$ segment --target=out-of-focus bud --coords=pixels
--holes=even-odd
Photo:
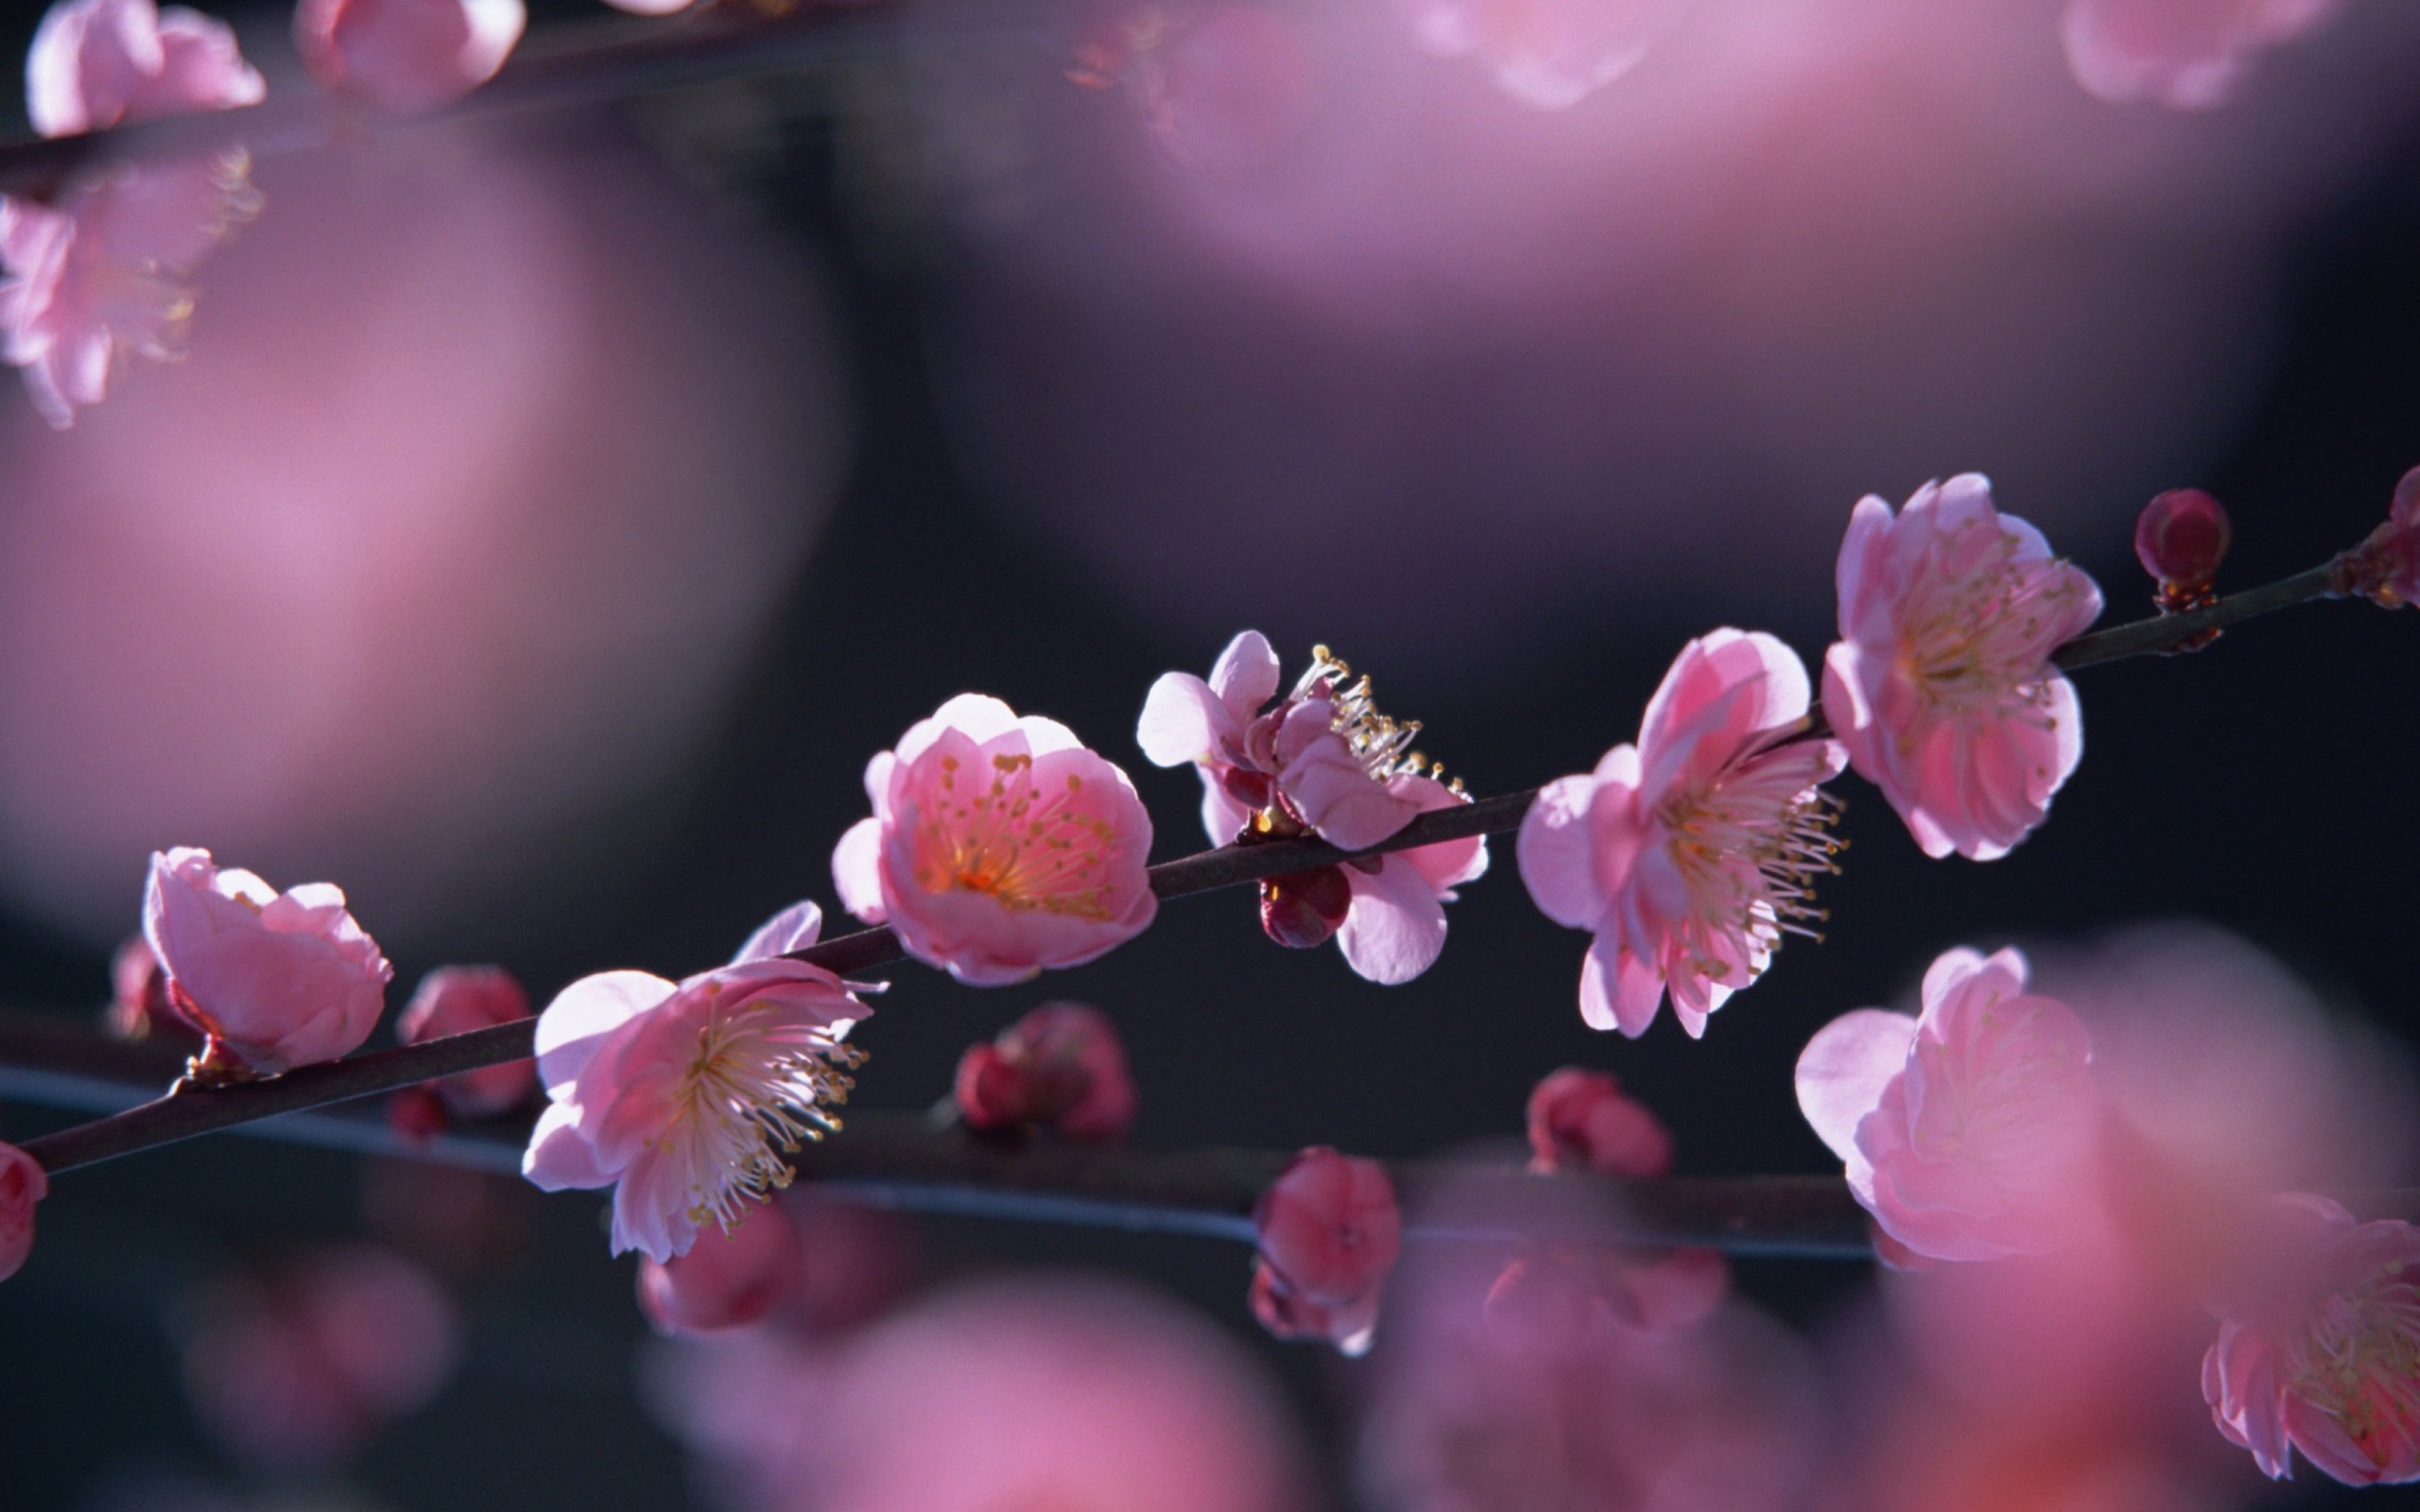
[[[1053,1003],[1033,1010],[990,1041],[971,1047],[960,1059],[954,1092],[961,1115],[971,1127],[989,1129],[1042,1125],[1072,1139],[1112,1141],[1122,1138],[1135,1115],[1137,1099],[1123,1047],[1113,1022],[1097,1009],[1078,1003]]]
[[[1332,866],[1264,879],[1260,885],[1260,918],[1265,932],[1273,942],[1291,948],[1312,948],[1326,942],[1343,922],[1352,903],[1351,886],[1341,868]]]
[[[1668,1173],[1675,1154],[1670,1135],[1648,1108],[1624,1094],[1613,1075],[1570,1066],[1548,1074],[1533,1090],[1527,1109],[1531,1171],[1544,1174],[1560,1169],[1575,1169],[1625,1177],[1653,1177]]]
[[[47,1194],[47,1174],[33,1158],[14,1146],[0,1142],[0,1281],[13,1276],[26,1260],[33,1243],[35,1228],[35,1207]]]
[[[2383,608],[2393,609],[2420,600],[2420,467],[2406,473],[2394,491],[2388,517],[2360,545],[2340,557],[2337,566],[2338,582],[2343,592],[2363,593]]]
[[[497,967],[448,966],[427,974],[396,1022],[399,1040],[410,1044],[507,1023],[531,1016],[527,993],[510,973]],[[469,1119],[507,1112],[529,1096],[537,1088],[534,1060],[519,1060],[446,1076],[434,1084],[434,1092],[451,1113]]]
[[[641,1310],[659,1332],[666,1334],[718,1332],[750,1326],[766,1318],[795,1288],[802,1271],[799,1238],[777,1202],[752,1207],[729,1228],[705,1228],[687,1252],[664,1263],[643,1257],[636,1290]]]
[[[2214,497],[2200,490],[2187,489],[2160,492],[2146,506],[2138,518],[2134,543],[2138,562],[2160,584],[2159,603],[2164,610],[2177,611],[2207,601],[2210,586],[2232,542],[2231,522],[2224,508]]]
[[[249,870],[218,868],[207,850],[181,848],[153,855],[144,907],[144,934],[166,972],[177,1011],[213,1040],[209,1064],[273,1075],[292,1066],[337,1058],[360,1046],[378,1022],[392,967],[346,909],[343,892],[329,883],[307,884],[280,894]]]
[[[166,976],[148,943],[138,933],[123,942],[113,956],[112,966],[112,998],[103,1016],[104,1026],[112,1037],[137,1041],[156,1037],[182,1045],[199,1046],[201,1034],[179,1016],[170,1000]]]
[[[420,114],[454,103],[493,77],[521,37],[527,19],[522,0],[302,0],[294,16],[294,40],[307,68],[330,91],[354,95],[395,114]]]
[[[431,1085],[422,1084],[402,1089],[390,1095],[387,1105],[389,1125],[406,1141],[416,1144],[424,1143],[446,1131],[452,1121],[446,1105]]]
[[[1380,1163],[1316,1145],[1299,1153],[1255,1206],[1258,1257],[1250,1300],[1257,1319],[1280,1338],[1323,1338],[1350,1357],[1366,1352],[1373,1338],[1381,1295],[1401,1248],[1401,1218],[1391,1178]]]
[[[390,1422],[432,1400],[455,1368],[460,1350],[458,1315],[444,1290],[409,1261],[373,1246],[350,1246],[315,1254],[275,1279],[231,1279],[199,1300],[183,1360],[187,1392],[198,1419],[234,1454],[245,1461],[272,1466],[321,1465],[345,1458]]]

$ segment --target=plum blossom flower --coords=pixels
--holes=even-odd
[[[394,114],[419,114],[455,102],[493,77],[514,47],[527,25],[524,0],[302,0],[294,15],[294,42],[308,70],[330,90],[356,95]]]
[[[26,61],[26,110],[35,130],[51,137],[80,133],[138,120],[251,106],[266,97],[266,81],[242,58],[233,31],[226,24],[178,5],[161,10],[152,0],[65,0],[47,10],[30,44]]]
[[[1323,1338],[1350,1357],[1366,1352],[1374,1336],[1381,1295],[1401,1249],[1401,1220],[1392,1181],[1380,1163],[1316,1145],[1299,1153],[1255,1205],[1258,1256],[1251,1292],[1251,1305],[1260,1323],[1281,1338]]]
[[[732,963],[674,983],[640,971],[611,971],[583,978],[563,989],[541,1015],[536,1033],[539,1073],[550,1098],[524,1157],[523,1175],[544,1191],[614,1186],[613,1251],[638,1249],[659,1263],[687,1252],[708,1220],[729,1231],[752,1204],[792,1179],[784,1153],[839,1125],[831,1109],[845,1100],[860,1054],[843,1042],[849,1029],[872,1011],[844,983],[823,968],[758,952],[810,943],[820,929],[820,912],[801,902],[758,932]]]
[[[1814,877],[1833,871],[1839,844],[1827,834],[1838,807],[1818,786],[1841,771],[1842,753],[1834,741],[1802,738],[1809,701],[1808,679],[1795,653],[1768,634],[1723,628],[1685,645],[1647,709],[1638,744],[1615,747],[1591,774],[1560,779],[1543,788],[1520,829],[1517,853],[1521,873],[1537,906],[1561,924],[1596,932],[1582,975],[1581,1011],[1591,1027],[1644,1034],[1668,992],[1685,1031],[1702,1037],[1707,1016],[1763,973],[1786,933],[1808,933],[1805,922],[1823,918],[1810,900]]]
[[[393,969],[346,909],[344,893],[333,884],[312,883],[279,893],[250,870],[219,868],[205,850],[180,848],[152,855],[143,912],[143,932],[167,976],[170,999],[178,1014],[210,1038],[199,1070],[276,1074],[296,1065],[337,1058],[362,1044],[377,1022]]]
[[[1110,1142],[1122,1138],[1135,1116],[1137,1097],[1115,1025],[1098,1010],[1079,1003],[1051,1003],[1039,1007],[1004,1030],[995,1040],[970,1046],[959,1061],[953,1091],[960,1115],[971,1127],[988,1129],[1046,1125],[1070,1139]]]
[[[1528,1135],[1531,1153],[1530,1170],[1544,1175],[1558,1169],[1582,1169],[1611,1176],[1651,1177],[1668,1174],[1675,1157],[1671,1136],[1651,1110],[1623,1092],[1613,1075],[1570,1066],[1548,1074],[1536,1085],[1527,1106]]]
[[[1469,801],[1458,782],[1448,783],[1410,747],[1422,726],[1380,713],[1366,677],[1349,684],[1350,669],[1322,645],[1292,691],[1279,700],[1279,662],[1265,637],[1247,629],[1226,646],[1207,681],[1185,673],[1167,673],[1153,684],[1137,729],[1137,742],[1156,765],[1196,765],[1204,784],[1203,825],[1214,844],[1313,834],[1348,850],[1381,843],[1424,813]],[[1382,985],[1397,985],[1424,973],[1442,951],[1447,926],[1442,903],[1455,900],[1455,888],[1482,875],[1489,861],[1483,838],[1474,837],[1273,877],[1262,883],[1263,929],[1279,944],[1311,948],[1334,936],[1357,974]]]
[[[2051,555],[2038,530],[1994,508],[1987,478],[1970,472],[1921,488],[1895,519],[1886,502],[1869,495],[1857,506],[1837,562],[1840,640],[1826,652],[1823,710],[1857,772],[1879,787],[1928,855],[1988,860],[2003,855],[2045,818],[2050,798],[2073,771],[2083,749],[2081,712],[2072,685],[2048,661],[2052,651],[2091,624],[2102,607],[2099,589],[2085,574]]]
[[[1515,100],[1538,110],[1565,110],[1630,71],[1645,56],[1668,19],[1668,0],[1406,0],[1419,47],[1433,56],[1451,59],[1477,54],[1488,64],[1498,86]]]
[[[749,1209],[729,1228],[701,1231],[688,1251],[664,1262],[643,1257],[636,1282],[640,1308],[659,1332],[666,1334],[720,1332],[749,1326],[767,1318],[799,1283],[803,1267],[798,1236],[778,1203],[767,1202]]]
[[[47,1194],[47,1174],[37,1160],[18,1147],[0,1142],[0,1280],[6,1280],[19,1270],[27,1259],[34,1240],[36,1205]]]
[[[2392,609],[2420,601],[2420,468],[2414,468],[2400,480],[2393,498],[2388,520],[2377,527],[2363,542],[2340,558],[2338,569],[2342,591],[2362,593],[2383,608]]]
[[[1926,1260],[1974,1261],[2051,1252],[2074,1240],[2089,1221],[2098,1182],[2098,1129],[2102,1106],[2089,1067],[2092,1044],[2083,1024],[2065,1004],[2027,992],[2028,963],[2014,948],[1988,957],[1962,947],[1938,956],[1925,976],[1919,1018],[1873,1008],[1852,1011],[1817,1032],[1796,1064],[1800,1109],[1820,1137],[1844,1162],[1851,1191],[1889,1238]]]
[[[398,1040],[407,1045],[529,1018],[531,1010],[526,990],[510,973],[498,967],[446,966],[427,974],[397,1020]],[[443,1077],[433,1085],[436,1095],[458,1116],[475,1118],[502,1113],[517,1106],[536,1085],[535,1070],[529,1061],[511,1061]]]
[[[2109,103],[2152,102],[2183,111],[2213,109],[2230,99],[2260,52],[2294,40],[2330,19],[2340,7],[2339,0],[2068,0],[2061,21],[2061,35],[2071,72],[2085,91]]]
[[[1002,985],[1091,960],[1141,933],[1157,912],[1146,869],[1152,826],[1126,774],[1052,719],[1019,715],[999,699],[970,694],[952,698],[869,764],[864,781],[875,813],[848,831],[833,854],[834,878],[844,905],[861,920],[890,925],[909,954],[973,985]]]
[[[2394,1220],[2358,1223],[2339,1203],[2299,1193],[2277,1199],[2282,1212],[2307,1231],[2307,1248],[2286,1282],[2221,1309],[2221,1328],[2203,1365],[2204,1393],[2222,1435],[2252,1452],[2258,1467],[2273,1480],[2290,1476],[2291,1449],[2332,1478],[2354,1486],[2420,1481],[2420,1228]]]

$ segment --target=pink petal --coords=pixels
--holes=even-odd
[[[1583,962],[1580,1002],[1584,1022],[1599,1031],[1616,1029],[1633,1040],[1643,1034],[1653,1020],[1665,995],[1665,981],[1654,966],[1615,943],[1610,933],[1598,934]]]
[[[1236,748],[1241,738],[1241,719],[1201,678],[1174,671],[1158,678],[1150,688],[1136,731],[1136,741],[1149,760],[1163,767],[1219,760]]]
[[[819,936],[822,920],[820,906],[810,900],[801,900],[771,917],[749,936],[729,963],[735,966],[766,958],[784,955],[815,944]]]
[[[1357,850],[1380,842],[1403,828],[1419,812],[1415,804],[1373,778],[1340,734],[1328,728],[1328,705],[1315,700],[1300,706],[1288,716],[1279,737],[1278,748],[1284,764],[1277,778],[1281,788],[1321,837],[1345,850]]]
[[[852,826],[838,844],[833,856],[833,874],[841,907],[861,921],[875,926],[887,920],[880,878],[882,820],[871,816]]]
[[[1379,985],[1394,986],[1416,978],[1432,965],[1441,952],[1448,929],[1443,910],[1434,890],[1417,869],[1390,855],[1374,875],[1353,866],[1342,868],[1352,892],[1352,902],[1336,936],[1348,963],[1358,975]]]
[[[599,1165],[594,1146],[578,1129],[579,1109],[566,1103],[550,1103],[535,1125],[521,1168],[526,1178],[544,1192],[597,1188],[611,1183],[615,1176]]]
[[[1878,1105],[1887,1083],[1904,1070],[1919,1023],[1913,1017],[1878,1009],[1859,1009],[1834,1020],[1810,1040],[1796,1064],[1795,1084],[1800,1109],[1813,1129],[1835,1155],[1854,1165],[1861,1160],[1856,1143],[1857,1125]]]
[[[1605,900],[1597,883],[1589,819],[1590,805],[1598,784],[1592,777],[1575,776],[1560,779],[1542,788],[1523,820],[1516,845],[1516,867],[1535,905],[1550,919],[1568,928],[1595,929],[1604,915]]]
[[[616,971],[586,976],[563,988],[541,1014],[535,1036],[540,1074],[551,1097],[563,1097],[608,1038],[631,1020],[664,1003],[676,992],[676,984],[642,971]]]
[[[1280,678],[1280,661],[1266,638],[1254,629],[1239,633],[1224,649],[1214,665],[1208,684],[1232,713],[1238,726],[1252,718],[1261,707],[1277,695]]]

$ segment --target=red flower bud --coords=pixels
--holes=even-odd
[[[2231,524],[2222,506],[2207,492],[2189,489],[2166,491],[2153,498],[2139,516],[2135,538],[2135,551],[2145,571],[2164,585],[2204,587],[2213,579],[2232,542]]]
[[[1264,930],[1274,942],[1293,948],[1312,948],[1323,943],[1337,932],[1352,904],[1350,885],[1340,868],[1330,866],[1265,879],[1261,884],[1261,915]]]

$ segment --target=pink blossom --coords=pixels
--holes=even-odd
[[[833,855],[835,881],[844,905],[865,922],[890,924],[908,953],[972,985],[1002,985],[1094,959],[1143,931],[1157,912],[1146,869],[1152,825],[1125,773],[1082,745],[1067,728],[1045,717],[1020,716],[997,698],[961,694],[909,730],[894,749],[877,754],[866,768],[866,786],[875,813],[846,833]]]
[[[527,21],[523,0],[302,0],[294,15],[294,40],[307,68],[329,90],[356,95],[396,114],[418,114],[453,103],[493,77],[519,40]]]
[[[245,1460],[274,1466],[312,1466],[346,1457],[391,1421],[428,1403],[452,1374],[461,1352],[459,1314],[444,1291],[419,1267],[391,1251],[358,1244],[321,1251],[268,1275],[228,1277],[197,1299],[183,1360],[186,1392],[199,1421],[227,1448]]]
[[[2394,1219],[2359,1224],[2341,1205],[2323,1197],[2296,1194],[2278,1200],[2306,1231],[2304,1251],[2289,1279],[2258,1296],[2221,1308],[2221,1332],[2203,1361],[2203,1391],[2222,1435],[2251,1451],[2260,1469],[2274,1480],[2290,1475],[2290,1445],[2325,1473],[2350,1486],[2398,1484],[2420,1479],[2420,1228]]]
[[[1838,559],[1840,641],[1826,654],[1824,712],[1857,771],[1880,788],[1928,855],[1988,860],[2004,854],[2043,820],[2051,797],[2074,769],[2083,749],[2081,713],[2072,685],[2048,662],[2052,651],[2091,624],[2102,607],[2099,590],[2083,572],[2051,556],[2041,535],[2023,521],[1997,513],[1985,477],[1970,473],[1923,487],[1895,518],[1885,502],[1870,495],[1857,506]]]
[[[1381,1295],[1400,1251],[1402,1225],[1392,1180],[1379,1162],[1342,1155],[1324,1145],[1302,1150],[1255,1205],[1259,1254],[1250,1297],[1253,1312],[1265,1327],[1282,1338],[1323,1338],[1350,1357],[1366,1352],[1374,1335]]]
[[[2230,99],[2260,52],[2291,41],[2334,16],[2340,0],[2068,0],[2060,27],[2070,70],[2083,88],[2102,100],[2121,104],[2149,100],[2176,110],[2207,110]]]
[[[1630,71],[1646,54],[1668,19],[1668,0],[1405,0],[1420,47],[1435,57],[1455,58],[1476,54],[1487,62],[1499,88],[1521,103],[1541,110],[1567,109]]]
[[[1613,1075],[1568,1066],[1543,1077],[1531,1093],[1527,1109],[1531,1171],[1544,1174],[1559,1169],[1576,1169],[1626,1177],[1654,1177],[1669,1173],[1674,1156],[1672,1137],[1651,1111],[1623,1092]]]
[[[527,993],[510,973],[498,967],[450,966],[427,974],[396,1022],[397,1038],[406,1045],[502,1024],[531,1016]],[[507,1112],[523,1101],[537,1084],[533,1063],[521,1059],[444,1077],[435,1084],[436,1091],[454,1114],[471,1119]]]
[[[168,976],[171,999],[180,1014],[214,1040],[214,1057],[224,1055],[255,1074],[275,1074],[296,1065],[337,1058],[362,1044],[377,1022],[393,971],[376,945],[346,910],[344,893],[334,885],[314,882],[279,894],[251,871],[218,868],[207,850],[180,848],[152,855],[143,914],[144,935]]]
[[[36,408],[54,428],[68,426],[76,407],[99,403],[114,368],[131,355],[164,361],[180,353],[194,303],[189,276],[230,230],[257,211],[259,199],[247,181],[248,161],[238,152],[211,161],[114,166],[76,183],[51,207],[14,198],[0,198],[0,263],[9,276],[0,285],[0,357],[22,369]]]
[[[820,913],[802,902],[758,932],[732,963],[674,983],[643,971],[620,971],[587,976],[562,989],[541,1016],[536,1034],[539,1072],[550,1100],[524,1154],[523,1175],[544,1191],[614,1186],[613,1251],[640,1250],[659,1263],[687,1252],[709,1219],[729,1231],[752,1204],[792,1179],[784,1153],[838,1125],[830,1110],[845,1100],[859,1054],[842,1042],[850,1028],[872,1012],[833,972],[802,962],[752,954],[771,944],[795,949],[820,932]]]
[[[65,0],[48,9],[31,43],[26,59],[26,112],[41,134],[55,137],[116,126],[127,121],[231,109],[256,104],[266,96],[266,81],[242,58],[233,32],[225,24],[181,6],[161,9],[150,0]]]
[[[1638,1037],[1651,1024],[1667,992],[1686,1033],[1701,1037],[1708,1015],[1764,972],[1785,932],[1806,933],[1801,921],[1821,918],[1809,892],[1815,875],[1836,870],[1827,829],[1836,808],[1817,786],[1840,771],[1842,752],[1833,741],[1802,739],[1809,699],[1806,673],[1795,654],[1772,636],[1724,628],[1685,645],[1647,709],[1638,744],[1615,747],[1590,775],[1565,777],[1545,786],[1523,822],[1517,852],[1522,876],[1536,904],[1558,923],[1596,932],[1582,975],[1581,1010],[1589,1025]]]
[[[971,1046],[959,1062],[954,1093],[961,1116],[970,1126],[986,1129],[1045,1124],[1070,1139],[1108,1142],[1121,1139],[1135,1116],[1137,1097],[1115,1022],[1095,1008],[1078,1003],[1052,1003],[1029,1012],[992,1040]]]
[[[1249,629],[1235,638],[1219,658],[1208,681],[1182,673],[1167,673],[1153,684],[1137,729],[1137,742],[1158,765],[1196,765],[1204,785],[1203,821],[1211,841],[1229,845],[1248,830],[1262,838],[1313,833],[1345,850],[1358,849],[1387,840],[1420,814],[1468,801],[1458,783],[1443,783],[1410,747],[1420,724],[1398,723],[1377,711],[1367,677],[1348,684],[1349,668],[1322,646],[1291,693],[1278,700],[1279,662],[1265,637]],[[1482,875],[1489,862],[1483,838],[1474,837],[1268,879],[1262,885],[1263,929],[1282,945],[1309,948],[1334,936],[1357,974],[1382,985],[1397,985],[1422,974],[1441,954],[1447,927],[1442,903],[1455,900],[1455,888]]]
[[[1797,1062],[1796,1082],[1801,1109],[1819,1136],[1845,1161],[1851,1191],[1891,1237],[1928,1260],[1971,1261],[2048,1252],[2072,1241],[2089,1221],[2098,1186],[2097,1130],[2102,1108],[2090,1070],[2091,1041],[2081,1021],[2062,1003],[2026,992],[2028,963],[2012,948],[1988,958],[1962,947],[1940,955],[1925,975],[1921,1017],[1863,1008],[1834,1021],[1812,1039]]]
[[[2400,480],[2393,499],[2388,519],[2339,562],[2345,590],[2363,593],[2382,607],[2392,609],[2420,601],[2420,468],[2414,468]]]
[[[34,1241],[36,1206],[47,1194],[47,1174],[37,1160],[15,1146],[0,1141],[0,1280],[6,1280],[23,1267]]]
[[[636,1288],[641,1308],[657,1331],[665,1334],[717,1332],[749,1326],[766,1318],[801,1280],[802,1264],[798,1238],[778,1203],[767,1202],[746,1210],[730,1227],[701,1231],[689,1250],[667,1261],[642,1258]]]

